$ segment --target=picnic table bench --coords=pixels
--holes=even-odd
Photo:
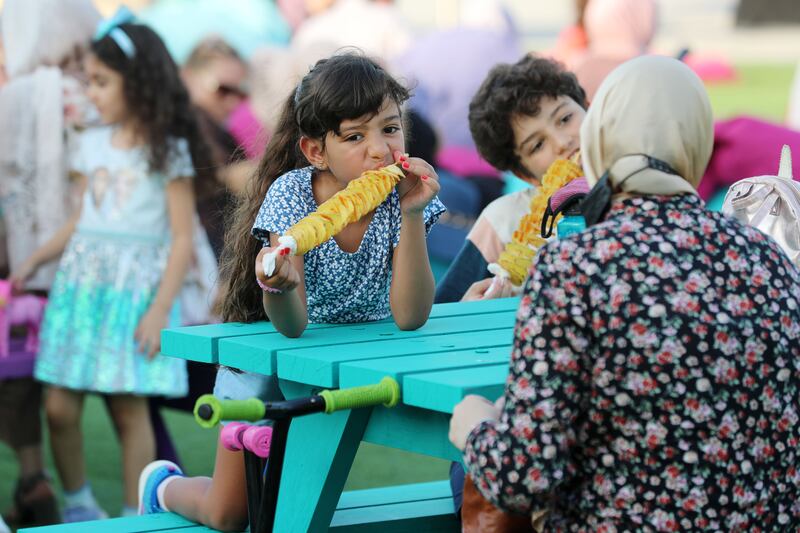
[[[274,530],[281,533],[330,531],[458,531],[447,481],[341,493],[360,443],[364,441],[449,460],[460,461],[460,453],[448,440],[449,419],[453,408],[466,394],[478,394],[493,398],[501,395],[506,378],[518,297],[485,301],[435,305],[427,323],[416,331],[400,331],[391,320],[353,324],[311,324],[300,338],[290,339],[276,332],[270,323],[204,325],[165,330],[162,334],[162,353],[169,356],[232,367],[251,372],[278,376],[281,389],[287,399],[306,397],[324,388],[343,388],[375,383],[385,376],[392,376],[401,386],[401,403],[393,408],[378,407],[294,418],[288,434]],[[184,520],[181,531],[209,531]],[[399,513],[389,528],[392,510]]]
[[[349,491],[342,494],[328,530],[333,533],[371,533],[378,529],[383,533],[398,533],[404,531],[413,531],[417,533],[442,533],[459,531],[458,523],[454,516],[452,499],[448,480],[383,488]],[[20,529],[18,533],[189,533],[211,532],[215,530],[190,521],[174,513],[160,513],[134,517],[116,518],[98,521]]]

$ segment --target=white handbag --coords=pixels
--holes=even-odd
[[[754,227],[773,238],[788,255],[790,259],[795,265],[800,266],[800,183],[793,180],[792,173],[791,150],[784,144],[782,151],[778,174],[774,176],[760,176],[743,179],[733,184],[726,195],[722,207],[722,212]]]

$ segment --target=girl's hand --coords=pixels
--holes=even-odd
[[[459,403],[454,407],[449,430],[449,438],[452,444],[460,450],[464,450],[468,436],[477,425],[486,420],[499,420],[501,411],[496,404],[483,397],[475,395],[468,395]]]
[[[38,269],[38,264],[33,257],[30,257],[14,271],[11,272],[9,278],[12,288],[15,292],[19,292],[23,291],[25,283],[28,279],[30,279]]]
[[[275,271],[272,276],[267,277],[264,271],[262,262],[264,255],[275,249],[271,247],[265,247],[259,253],[255,262],[255,276],[265,286],[285,292],[295,289],[300,284],[300,275],[286,256],[276,256]]]
[[[134,338],[138,345],[139,351],[145,354],[150,361],[160,352],[160,347],[161,331],[167,327],[168,323],[168,311],[158,306],[152,305],[150,307],[140,320],[134,334]]]
[[[401,167],[406,176],[397,186],[398,193],[400,197],[401,213],[420,214],[440,190],[438,176],[431,165],[421,159],[407,156],[399,151],[395,151],[394,156],[395,160]]]

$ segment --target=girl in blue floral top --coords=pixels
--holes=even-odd
[[[479,490],[496,505],[517,513],[545,514],[549,531],[796,531],[800,523],[800,473],[797,454],[800,431],[800,274],[776,243],[758,231],[704,208],[695,191],[712,149],[711,109],[701,81],[680,62],[664,57],[644,57],[619,66],[602,85],[581,129],[584,170],[595,192],[613,196],[594,196],[584,209],[588,223],[599,221],[584,232],[546,245],[535,261],[520,305],[506,393],[497,406],[475,395],[456,406],[451,424],[451,441],[464,451],[465,463]]]
[[[265,158],[260,185],[266,196],[258,212],[252,231],[266,245],[255,260],[255,274],[264,291],[263,308],[278,330],[288,336],[299,336],[308,322],[354,322],[383,319],[392,316],[401,329],[415,329],[425,322],[431,307],[434,285],[425,245],[425,235],[444,208],[436,197],[439,187],[434,169],[426,161],[405,156],[403,124],[400,106],[408,96],[407,91],[372,61],[357,55],[347,54],[320,61],[298,86],[287,105],[292,127],[290,145],[281,148],[295,156],[285,164]],[[279,257],[274,276],[267,277],[260,266],[262,257],[286,230],[367,170],[380,168],[395,162],[401,165],[407,176],[378,208],[358,222],[351,224],[335,237],[301,257]]]
[[[246,200],[239,207],[223,253],[222,276],[228,290],[220,312],[226,321],[251,322],[269,317],[278,331],[292,338],[301,335],[308,322],[358,322],[392,318],[401,329],[416,329],[426,322],[433,302],[434,282],[426,250],[425,235],[445,208],[435,196],[439,189],[436,173],[426,161],[406,156],[401,105],[410,94],[375,62],[357,54],[343,54],[319,61],[303,79],[287,100],[276,132],[264,156]],[[244,466],[240,453],[218,447],[213,478],[183,478],[176,464],[155,462],[142,472],[141,508],[145,512],[173,511],[218,530],[239,530],[247,524]],[[282,233],[367,170],[383,167],[396,162],[404,169],[405,177],[382,204],[361,220],[350,225],[332,239],[300,257],[279,257],[273,276],[265,276],[261,259]],[[267,401],[281,395],[273,378],[220,368],[214,393],[221,398],[237,399],[258,396]]]

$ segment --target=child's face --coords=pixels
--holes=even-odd
[[[128,111],[124,94],[124,81],[121,74],[105,65],[94,54],[90,54],[85,59],[84,66],[88,80],[87,95],[98,111],[104,124],[117,124],[124,121],[128,116]]]
[[[585,115],[585,110],[569,96],[559,96],[558,98],[544,97],[539,102],[540,111],[536,116],[524,115],[517,115],[511,120],[514,137],[515,151],[523,166],[535,179],[540,179],[555,160],[570,158],[580,148],[580,127]]]
[[[341,122],[339,135],[331,131],[326,135],[325,144],[322,154],[325,164],[340,183],[347,183],[360,176],[364,171],[377,169],[394,163],[394,151],[405,152],[404,135],[399,107],[393,100],[387,98],[377,113],[373,116],[368,115],[351,120],[345,120]]]

